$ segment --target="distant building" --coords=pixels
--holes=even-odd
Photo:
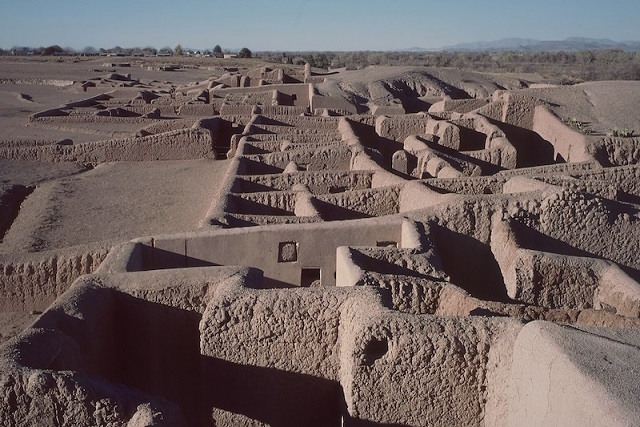
[[[19,48],[15,48],[11,50],[11,54],[15,56],[22,56],[33,55],[34,53],[32,49],[25,47],[21,47]]]

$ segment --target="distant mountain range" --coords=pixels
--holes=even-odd
[[[627,41],[619,42],[607,39],[597,39],[578,37],[571,37],[564,40],[555,40],[545,41],[532,39],[516,38],[507,38],[489,42],[462,43],[438,48],[426,48],[414,47],[404,50],[413,52],[426,51],[528,51],[532,52],[539,51],[572,51],[603,49],[621,49],[627,51],[640,51],[640,41]]]

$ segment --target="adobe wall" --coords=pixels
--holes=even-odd
[[[233,229],[210,232],[205,235],[199,234],[187,234],[170,237],[156,236],[152,240],[144,239],[139,242],[146,246],[143,263],[145,270],[208,265],[236,265],[240,263],[264,270],[266,287],[299,286],[301,282],[301,269],[309,267],[321,269],[321,286],[335,286],[336,257],[334,252],[338,246],[375,246],[378,241],[400,241],[401,225],[395,220],[370,219],[365,222],[356,221],[330,224],[324,223],[301,225],[295,228],[278,226],[254,227],[242,230]],[[295,252],[295,260],[287,254],[290,249]]]
[[[487,394],[487,378],[496,367],[488,365],[492,346],[503,340],[511,340],[521,327],[518,321],[502,318],[409,316],[397,313],[373,309],[355,302],[343,312],[340,324],[341,348],[341,380],[348,412],[355,426],[376,424],[409,425],[482,425]]]
[[[289,96],[295,95],[294,106],[311,106],[309,90],[310,92],[310,85],[303,83],[301,84],[277,84],[253,87],[215,88],[210,90],[210,98],[222,96],[229,94],[245,94],[278,91]]]
[[[15,397],[15,404],[0,404],[0,423],[8,425],[53,425],[61,423],[72,425],[145,425],[176,426],[197,425],[199,418],[201,362],[198,325],[212,289],[235,277],[250,283],[255,273],[247,268],[213,268],[127,274],[106,274],[81,277],[30,328],[0,350],[0,372],[2,392]],[[25,354],[17,359],[14,354]]]
[[[492,176],[483,176],[479,177],[464,177],[447,179],[427,180],[421,181],[431,188],[459,194],[471,195],[488,194],[501,194],[503,186],[507,179],[506,177]]]
[[[147,126],[143,127],[141,131],[150,134],[157,134],[183,129],[187,129],[193,127],[197,119],[193,118],[191,119],[185,119],[167,120],[157,121]]]
[[[579,179],[579,181],[588,180],[588,182],[595,181],[599,182],[610,183],[628,196],[640,196],[640,166],[636,165],[597,169],[581,171],[573,171],[571,175]]]
[[[357,107],[346,99],[332,96],[325,96],[317,94],[312,94],[310,98],[310,109],[316,115],[323,110],[333,111],[342,115],[358,114],[359,112]]]
[[[263,214],[270,215],[294,215],[296,203],[296,192],[262,192],[243,194],[236,194],[230,195],[228,199],[227,212],[254,215],[259,215]]]
[[[305,106],[299,106],[277,105],[267,105],[259,107],[260,114],[271,115],[282,115],[299,116],[308,112],[309,108]]]
[[[570,128],[566,125],[544,105],[540,105],[535,107],[531,129],[537,133],[545,140],[551,143],[554,148],[554,159],[559,155],[566,162],[587,162],[596,160],[588,148],[589,146],[586,136]]]
[[[357,217],[375,217],[395,214],[399,212],[399,205],[400,187],[386,187],[373,190],[369,189],[360,190],[317,196],[314,199],[320,202],[315,204],[321,216],[325,220],[329,220],[346,217],[352,214]],[[349,213],[344,213],[345,209]]]
[[[0,158],[11,160],[25,160],[51,162],[76,161],[98,163],[113,161],[181,160],[204,158],[215,158],[210,134],[208,130],[199,128],[177,130],[160,134],[137,138],[120,139],[69,145],[61,145],[30,147],[20,147],[0,149]]]
[[[246,156],[249,160],[258,161],[267,165],[276,167],[284,170],[289,163],[293,161],[300,165],[306,165],[308,171],[337,170],[349,170],[349,166],[351,158],[351,152],[349,148],[344,146],[328,148],[324,147],[313,150],[295,150],[257,155]]]
[[[75,247],[60,251],[28,254],[2,255],[0,259],[0,311],[42,311],[50,305],[81,275],[92,273],[107,256],[111,245],[107,243],[103,245],[94,245],[87,247]]]
[[[576,328],[545,322],[531,322],[524,327],[516,340],[513,353],[513,366],[508,385],[511,390],[506,422],[507,426],[526,426],[556,425],[571,426],[596,425],[623,426],[636,425],[640,422],[640,411],[637,404],[637,381],[634,372],[639,361],[637,349],[640,339],[638,330],[614,330],[599,328]]]
[[[518,154],[514,146],[504,137],[499,137],[491,140],[487,145],[487,149],[474,151],[465,151],[464,154],[470,157],[507,169],[515,169],[516,167]]]
[[[429,116],[421,114],[416,115],[400,116],[380,116],[376,119],[375,128],[377,134],[383,138],[390,139],[397,142],[404,142],[407,137],[411,135],[422,135],[426,133],[426,126],[428,121],[431,120]]]
[[[390,105],[380,105],[374,104],[370,106],[371,114],[375,116],[380,116],[387,115],[385,116],[396,115],[402,115],[407,114],[404,107],[399,99],[394,99]]]
[[[491,102],[491,98],[467,99],[452,99],[446,96],[443,100],[435,103],[429,108],[429,112],[448,112],[453,111],[464,114],[487,106]]]
[[[608,181],[604,179],[599,180],[583,178],[584,179],[576,179],[573,177],[561,176],[555,176],[551,175],[547,176],[544,175],[536,177],[536,180],[549,184],[565,188],[572,191],[586,193],[605,198],[614,200],[618,200],[619,194],[618,185],[615,185],[612,181]]]
[[[244,104],[236,105],[228,104],[223,102],[219,109],[221,115],[249,115],[256,114],[258,110],[257,107],[249,104],[245,105]]]
[[[13,401],[0,404],[0,423],[4,425],[16,425],[31,426],[65,424],[70,425],[143,425],[151,422],[177,426],[187,425],[180,407],[166,399],[109,381],[84,368],[85,359],[79,343],[69,332],[70,327],[62,333],[59,329],[65,317],[75,319],[72,312],[67,315],[60,313],[57,328],[52,329],[34,326],[16,340],[9,343],[0,350],[0,362],[3,368],[0,374],[0,391],[5,396],[11,396]],[[92,310],[85,308],[77,310],[83,311],[83,321],[90,322],[97,317],[100,321],[109,322],[110,316],[102,316],[109,308],[110,300],[105,292],[95,293]],[[112,342],[105,335],[98,338],[97,334],[93,338],[107,344]],[[26,354],[30,355],[17,360],[14,354]],[[88,328],[93,333],[98,333],[100,328]],[[80,296],[82,289],[75,295]]]
[[[462,198],[455,194],[443,194],[439,191],[433,190],[427,183],[435,180],[426,180],[424,181],[413,181],[405,184],[401,189],[399,201],[399,212],[404,213],[414,211],[423,210],[435,205],[453,203]]]
[[[205,361],[203,368],[203,378],[211,379],[203,383],[203,402],[204,422],[224,426],[268,424],[273,425],[339,425],[342,417],[342,393],[339,382],[340,350],[339,321],[341,312],[351,299],[365,300],[372,306],[380,302],[374,290],[352,289],[249,290],[229,287],[218,291],[213,297],[200,323],[201,339],[200,347]]]
[[[640,239],[635,211],[628,205],[613,201],[570,191],[566,190],[560,193],[551,195],[542,201],[539,223],[533,225],[544,234],[568,244],[587,253],[601,257],[636,270],[640,269],[640,262],[635,254],[640,253]],[[572,218],[572,227],[566,227],[564,220],[568,217]],[[616,241],[616,246],[611,246],[605,242]]]
[[[61,115],[54,111],[51,116],[30,117],[29,121],[33,123],[43,123],[86,124],[93,123],[134,124],[146,124],[156,120],[157,119],[138,116],[133,116],[129,117],[125,116],[87,115]]]
[[[594,160],[589,161],[573,163],[562,163],[524,168],[519,168],[511,170],[505,170],[497,172],[496,176],[504,177],[522,175],[529,176],[543,174],[568,174],[581,173],[586,171],[601,170],[601,165]]]
[[[177,113],[180,116],[186,116],[207,117],[216,115],[218,113],[214,106],[210,104],[186,104],[179,107],[178,106]]]
[[[324,129],[337,130],[337,126],[339,121],[339,117],[315,117],[301,116],[279,115],[271,115],[263,114],[254,122],[258,124],[282,126],[287,126],[299,128]],[[285,129],[280,129],[281,133],[287,134],[288,129],[284,128]]]
[[[245,193],[259,191],[283,191],[290,190],[294,185],[299,184],[307,186],[313,194],[325,194],[344,189],[348,191],[371,188],[372,172],[368,171],[333,171],[329,172],[315,171],[313,172],[298,172],[294,174],[282,174],[268,175],[246,176],[236,178],[232,191],[236,193]]]
[[[588,142],[589,150],[604,166],[624,166],[637,164],[640,160],[640,138],[636,137],[612,137],[602,138],[590,137]]]
[[[491,239],[491,248],[501,269],[508,295],[515,300],[547,308],[574,308],[579,309],[592,308],[594,304],[594,296],[600,283],[601,261],[593,258],[571,257],[523,248],[517,241],[517,234],[510,227],[507,222],[499,221],[494,224]]]

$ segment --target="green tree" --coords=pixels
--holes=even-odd
[[[248,48],[244,47],[240,50],[240,51],[238,55],[239,58],[250,58],[252,57],[252,53]]]
[[[213,49],[213,53],[216,54],[223,54],[222,49],[220,45],[216,45]]]
[[[155,48],[151,46],[148,46],[144,48],[143,47],[142,51],[145,55],[150,56],[154,56],[159,52]]]
[[[183,54],[183,50],[181,44],[177,44],[175,48],[174,49],[174,55],[178,56],[182,56]]]
[[[63,50],[60,46],[56,45],[51,45],[53,46],[46,47],[43,52],[44,55],[55,55],[59,54],[63,52]]]

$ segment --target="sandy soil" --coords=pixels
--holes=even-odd
[[[27,313],[21,312],[0,312],[0,344],[14,337],[36,320],[40,313],[38,312],[31,312]]]
[[[37,187],[22,205],[20,213],[0,245],[0,253],[31,252],[106,240],[123,241],[149,234],[166,233],[191,230],[197,228],[199,222],[205,215],[228,164],[228,161],[193,160],[189,161],[144,162],[123,162],[102,164],[90,171],[71,177],[47,182]]]
[[[550,103],[551,109],[561,118],[566,120],[574,118],[582,122],[586,122],[594,133],[605,134],[615,127],[633,129],[637,135],[640,131],[640,114],[638,114],[638,106],[640,102],[640,81],[610,81],[608,82],[590,82],[569,86],[563,86],[535,89],[524,89],[523,93],[530,93]]]

